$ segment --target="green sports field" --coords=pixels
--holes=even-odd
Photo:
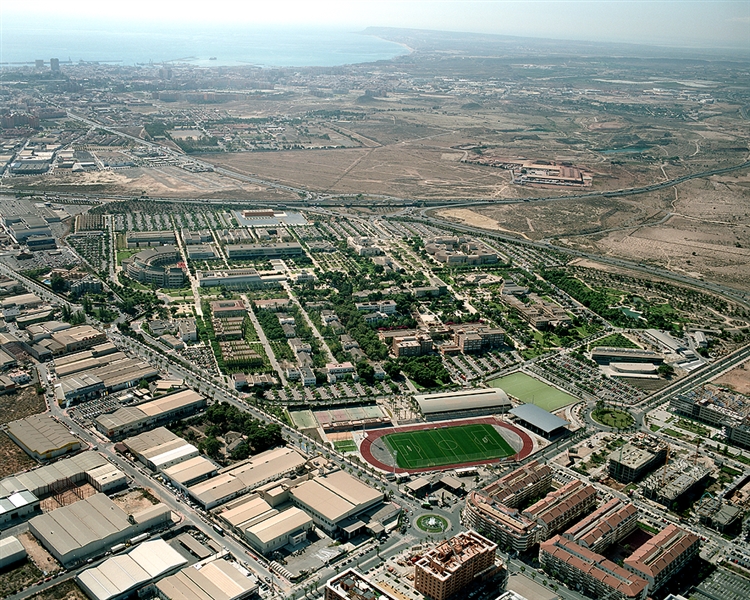
[[[474,424],[461,426],[445,426],[422,430],[387,435],[382,438],[388,449],[396,458],[397,466],[406,469],[415,469],[467,463],[513,456],[516,452],[491,424]]]
[[[545,383],[522,372],[517,372],[488,382],[489,386],[500,388],[508,394],[520,400],[525,403],[534,404],[547,411],[553,411],[578,401],[575,397]]]

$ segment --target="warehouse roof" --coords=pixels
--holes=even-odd
[[[4,562],[12,556],[16,555],[19,560],[27,554],[26,549],[17,538],[13,536],[9,536],[0,540],[0,563]]]
[[[154,400],[145,404],[139,405],[139,409],[149,416],[155,416],[159,414],[178,409],[203,400],[203,397],[197,392],[190,389],[186,389]]]
[[[118,429],[136,423],[149,417],[157,417],[162,414],[188,407],[194,404],[205,402],[204,398],[197,392],[188,389],[156,399],[134,407],[122,407],[114,412],[101,415],[96,418],[97,422],[108,431]]]
[[[247,461],[216,477],[190,487],[189,493],[200,502],[207,506],[244,490],[250,490],[266,482],[279,477],[305,464],[305,458],[291,448],[281,447],[258,454]]]
[[[362,483],[354,477],[342,471],[337,471],[326,476],[320,476],[305,482],[289,491],[293,497],[303,504],[321,515],[328,521],[334,524],[345,518],[368,508],[383,498],[382,493]]]
[[[217,468],[215,464],[203,456],[196,456],[163,470],[163,473],[175,483],[182,485],[209,475],[216,472]]]
[[[159,427],[154,429],[126,439],[123,442],[130,451],[137,454],[145,454],[150,450],[170,441],[182,439],[165,427]]]
[[[140,544],[128,553],[110,558],[98,566],[84,571],[78,575],[77,580],[91,598],[95,600],[109,600],[136,589],[152,580],[186,565],[187,561],[164,540],[158,539]]]
[[[307,481],[290,491],[295,499],[314,510],[321,515],[328,521],[332,523],[336,523],[345,518],[354,512],[355,506],[350,502],[339,496],[316,480]]]
[[[547,433],[549,433],[566,426],[568,422],[552,414],[533,404],[523,404],[509,411],[511,414],[537,428]]]
[[[171,600],[233,600],[246,597],[257,587],[257,580],[244,569],[235,563],[231,563],[225,560],[218,559],[203,565],[200,569],[193,567],[184,568],[178,573],[161,580],[156,585],[162,596]]]
[[[128,520],[127,514],[105,495],[99,493],[86,499],[35,517],[30,521],[30,525],[35,534],[44,539],[46,546],[54,548],[58,556],[67,556],[81,550],[89,545],[114,536],[125,537],[127,532],[132,526]]]
[[[195,457],[199,454],[197,447],[184,441],[179,446],[165,449],[149,459],[158,471],[165,465],[169,463],[180,462]],[[172,445],[172,442],[167,445]]]
[[[50,415],[42,414],[32,416],[8,423],[8,433],[24,447],[33,454],[42,455],[66,449],[70,451],[80,448],[80,440],[70,433],[69,429],[54,419]]]
[[[261,544],[265,544],[285,535],[296,531],[302,528],[310,528],[313,522],[310,516],[298,508],[294,507],[276,514],[251,526],[246,529],[247,534],[258,540]]]
[[[271,512],[278,513],[262,498],[254,494],[245,497],[245,501],[237,504],[232,508],[222,512],[219,516],[232,527],[240,527],[267,513]]]
[[[0,497],[21,490],[28,490],[36,495],[45,495],[49,493],[48,488],[53,484],[66,478],[77,479],[83,474],[105,465],[109,464],[107,460],[96,452],[87,451],[66,459],[14,476],[10,476],[0,480]]]
[[[464,411],[498,407],[509,407],[511,403],[507,395],[501,388],[482,388],[443,393],[420,395],[414,396],[423,414],[437,413],[455,411]]]

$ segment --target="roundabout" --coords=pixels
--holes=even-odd
[[[611,407],[600,407],[598,406],[591,411],[591,417],[596,423],[616,429],[625,429],[631,427],[635,424],[635,419],[629,412]]]
[[[419,515],[415,522],[416,527],[422,531],[432,534],[444,533],[449,527],[448,520],[439,515],[431,513]]]

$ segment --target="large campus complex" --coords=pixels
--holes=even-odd
[[[5,25],[0,117],[0,596],[21,600],[679,600],[750,599],[750,281],[750,233],[747,209],[749,63],[735,33],[748,28],[739,3],[724,2],[693,32],[689,15],[700,6],[678,7],[679,19],[655,18],[650,2],[637,5],[637,18],[667,30],[678,21],[691,49],[492,36],[494,3],[482,3],[486,35],[379,27],[360,33],[266,31],[262,38],[185,30],[165,44],[170,18],[147,36],[91,31],[58,44],[67,22],[20,37],[13,19]],[[703,48],[701,32],[719,24],[727,50]],[[585,27],[606,10],[566,12]],[[560,28],[559,5],[544,6],[546,20]],[[53,43],[71,55],[42,59]],[[418,13],[437,18],[446,2]],[[208,5],[200,17],[208,24],[217,8]],[[79,52],[84,37],[98,56]],[[306,19],[301,8],[283,18]],[[624,32],[635,21],[617,17]]]

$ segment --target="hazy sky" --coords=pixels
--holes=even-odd
[[[126,0],[119,2],[104,2],[100,0],[77,0],[70,2],[55,0],[35,0],[31,2],[1,2],[2,27],[12,27],[18,16],[45,15],[51,17],[105,18],[121,22],[139,19],[155,23],[187,21],[198,23],[219,22],[278,25],[343,27],[360,29],[369,26],[390,26],[583,40],[635,42],[687,46],[727,46],[750,49],[750,0],[671,0],[592,0],[588,1],[506,0],[254,0],[243,2],[239,0]]]

